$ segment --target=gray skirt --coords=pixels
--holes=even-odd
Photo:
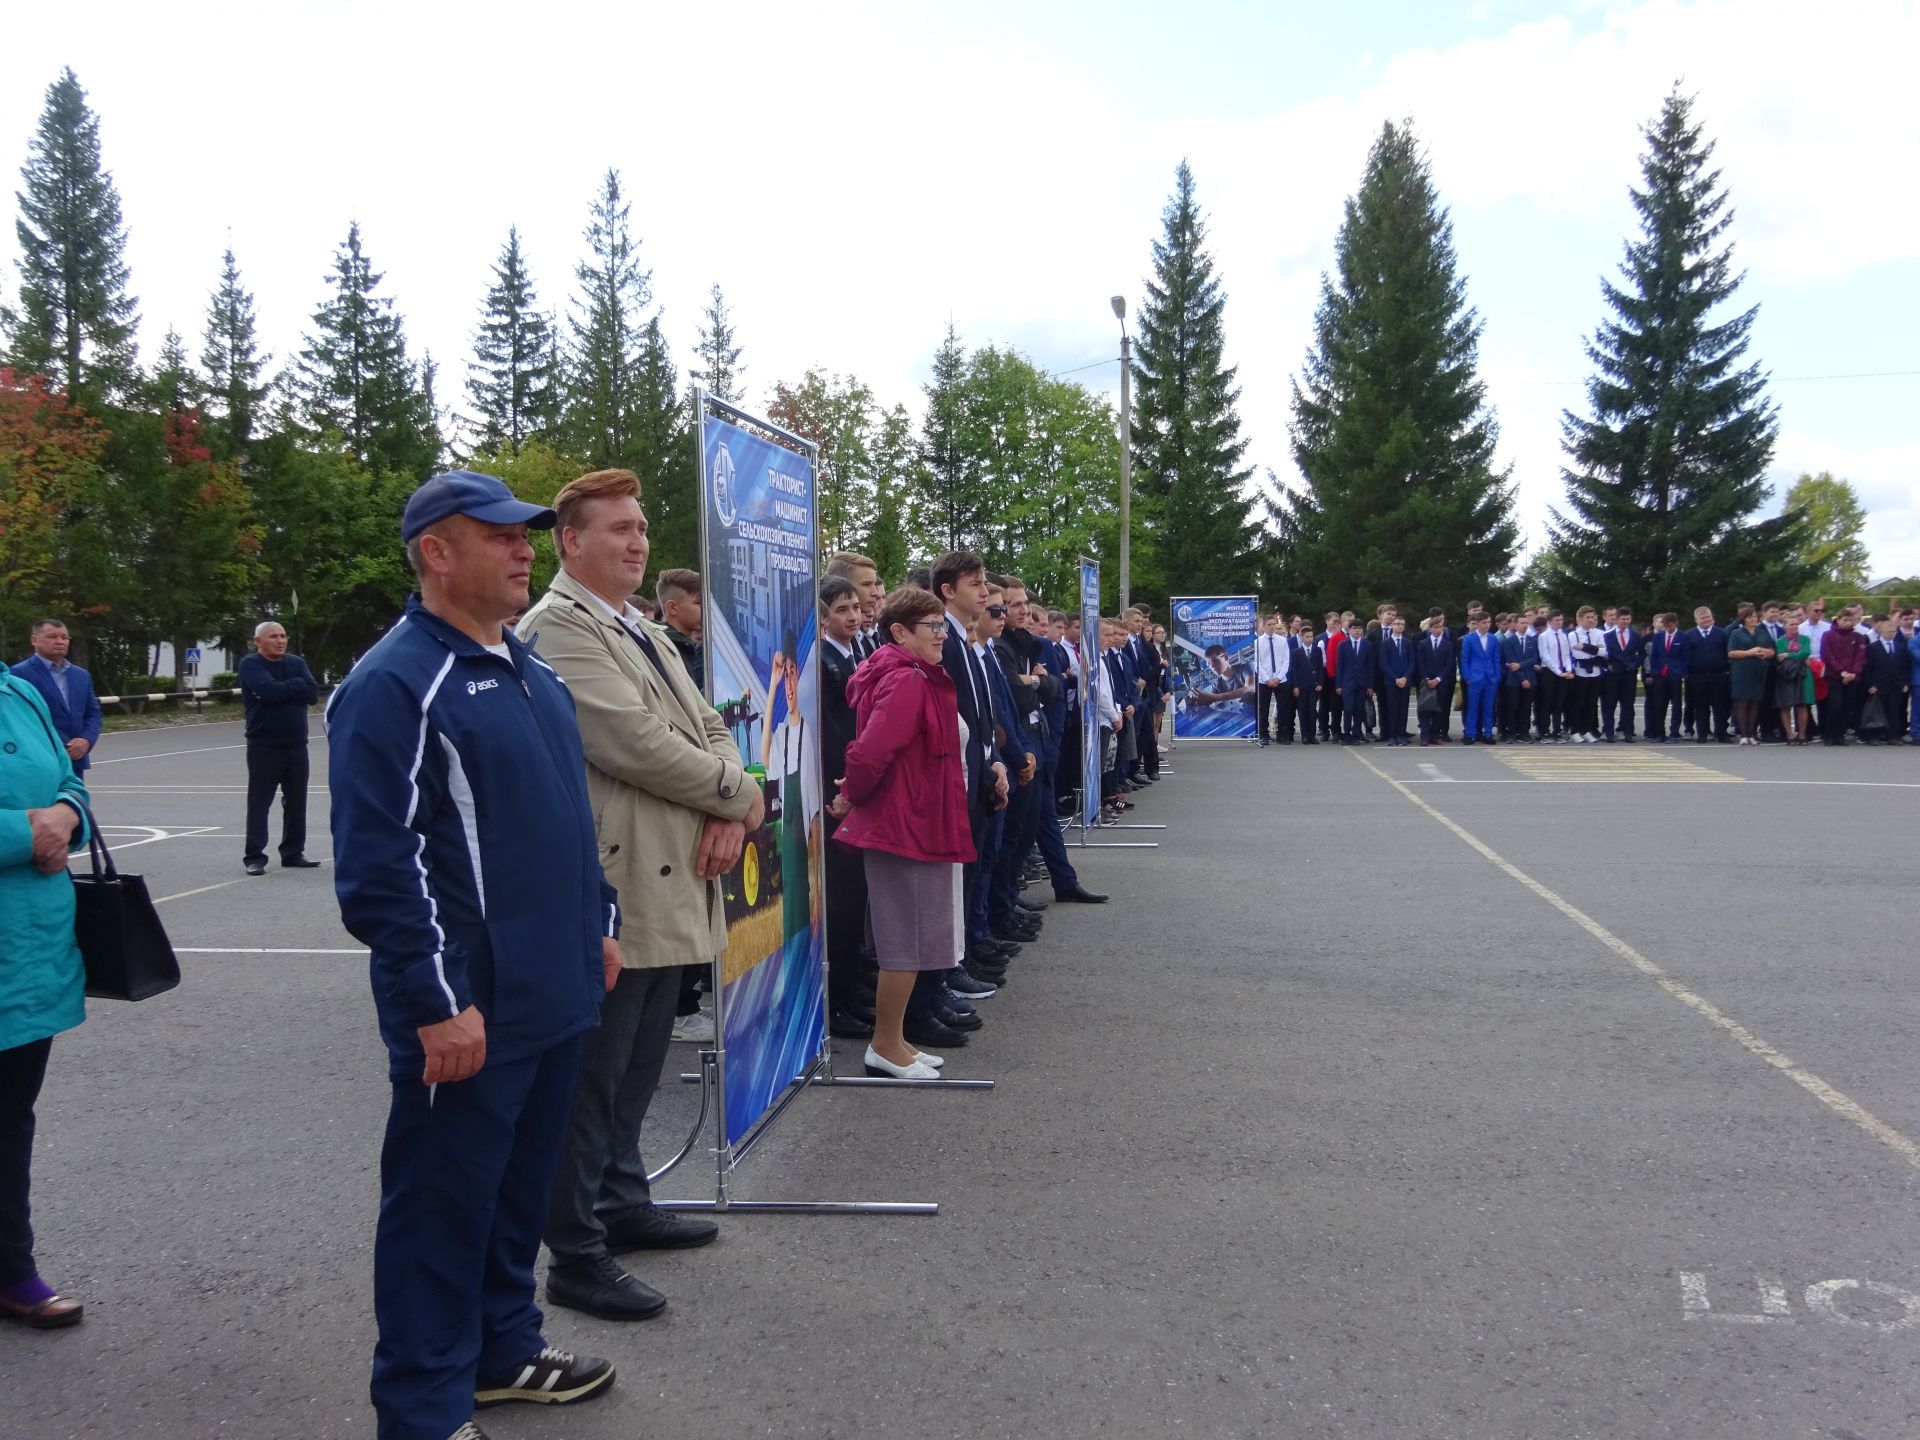
[[[926,971],[951,969],[958,961],[954,878],[957,867],[949,862],[921,862],[874,849],[863,851],[870,919],[878,969],[892,971]]]

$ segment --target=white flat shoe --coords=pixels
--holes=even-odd
[[[866,1051],[864,1061],[867,1074],[875,1077],[920,1080],[937,1078],[937,1070],[917,1060],[905,1066],[896,1065],[882,1057],[873,1047],[869,1046]]]
[[[935,1055],[925,1052],[916,1052],[916,1062],[929,1067],[937,1071],[943,1067],[945,1062],[944,1057]]]

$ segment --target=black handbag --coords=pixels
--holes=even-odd
[[[75,934],[85,967],[85,994],[95,998],[141,1001],[176,987],[182,979],[177,960],[142,876],[118,872],[90,812],[86,814],[92,870],[72,876],[76,902]]]

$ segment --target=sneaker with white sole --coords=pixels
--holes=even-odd
[[[475,1424],[470,1421],[464,1424],[450,1436],[448,1440],[489,1440],[488,1436]]]
[[[615,1371],[611,1362],[596,1357],[580,1355],[548,1345],[508,1375],[480,1378],[476,1385],[475,1408],[482,1408],[515,1401],[544,1404],[569,1404],[590,1399],[604,1392],[614,1383]]]
[[[716,1038],[716,1028],[711,1012],[703,1010],[677,1018],[672,1028],[671,1037],[672,1041],[711,1044]]]

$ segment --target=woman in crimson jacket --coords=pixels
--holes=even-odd
[[[878,969],[874,1034],[864,1059],[869,1074],[910,1079],[933,1079],[943,1059],[917,1051],[903,1036],[904,1012],[918,972],[951,969],[959,954],[956,867],[972,859],[961,725],[954,684],[941,662],[947,623],[941,600],[925,590],[902,588],[887,596],[877,617],[885,643],[857,669],[846,689],[856,714],[857,734],[847,748],[840,797],[849,807],[835,838],[863,851]]]

